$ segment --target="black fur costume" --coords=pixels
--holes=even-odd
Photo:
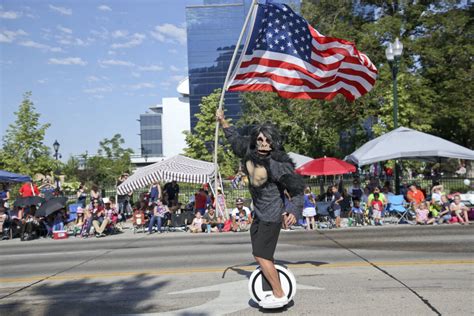
[[[224,129],[225,134],[230,143],[235,154],[243,160],[244,171],[249,177],[249,187],[258,219],[269,222],[281,222],[281,215],[286,212],[294,214],[296,218],[300,218],[303,207],[305,185],[302,177],[294,173],[294,163],[284,150],[281,137],[274,125],[266,123],[252,128],[249,136],[244,136],[240,135],[235,127],[231,126]],[[257,152],[257,138],[261,133],[266,137],[271,145],[271,150],[269,155],[264,156]],[[285,189],[291,197],[291,202],[285,209],[284,198],[284,193]]]

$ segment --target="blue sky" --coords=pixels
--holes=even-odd
[[[185,6],[203,2],[198,0],[144,0],[86,1],[42,1],[0,0],[0,7],[0,136],[3,137],[8,126],[15,118],[13,113],[21,102],[24,92],[32,91],[32,99],[43,123],[52,123],[45,138],[45,145],[51,145],[56,138],[60,144],[63,160],[86,151],[90,154],[97,151],[99,141],[119,133],[125,138],[126,145],[138,153],[140,145],[138,117],[150,106],[161,102],[161,98],[177,96],[176,87],[178,82],[187,75]]]

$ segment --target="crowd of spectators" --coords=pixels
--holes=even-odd
[[[92,236],[99,238],[111,234],[122,232],[127,221],[137,232],[140,228],[150,234],[161,233],[173,227],[180,226],[192,233],[243,232],[249,230],[255,214],[251,209],[251,201],[239,197],[230,203],[226,199],[223,190],[219,187],[215,197],[208,185],[202,185],[189,199],[188,203],[178,203],[180,188],[176,180],[165,184],[153,183],[147,192],[140,195],[136,203],[132,203],[131,194],[119,195],[105,198],[98,186],[92,185],[90,190],[82,183],[77,191],[74,216],[71,216],[70,208],[66,206],[46,216],[38,216],[36,212],[39,205],[13,206],[7,185],[0,185],[0,214],[3,214],[3,240],[18,236],[22,241],[42,237],[52,237],[55,231],[68,231],[69,235],[86,238]],[[348,218],[349,225],[357,226],[370,225],[383,225],[390,212],[390,198],[395,195],[388,181],[382,187],[375,178],[362,185],[357,178],[349,188],[345,189],[340,185],[330,185],[323,194],[317,195],[308,186],[305,190],[303,216],[299,223],[308,230],[314,230],[322,219],[319,212],[318,202],[324,202],[329,206],[327,210],[334,221],[334,228],[342,227],[344,217]],[[428,192],[413,183],[408,185],[405,181],[400,189],[412,223],[424,225],[451,223],[469,224],[469,208],[463,204],[459,195],[447,196],[442,185],[434,185]],[[18,193],[21,197],[40,196],[47,200],[56,196],[55,188],[50,182],[46,181],[39,186],[30,182],[24,183],[20,188]],[[117,185],[127,180],[129,174],[124,174],[117,180]],[[286,195],[284,204],[292,203]]]

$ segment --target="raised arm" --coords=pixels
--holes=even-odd
[[[226,137],[230,143],[232,148],[235,155],[241,158],[245,156],[247,149],[249,145],[249,137],[242,137],[234,126],[230,125],[228,121],[225,118],[223,110],[219,109],[216,112],[216,118],[219,122],[223,129]]]

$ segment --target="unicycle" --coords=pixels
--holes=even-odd
[[[258,304],[265,296],[272,293],[272,289],[269,283],[262,273],[260,266],[258,266],[255,271],[251,274],[248,285],[249,293],[253,301]],[[294,297],[296,293],[296,281],[294,276],[292,272],[287,269],[287,268],[277,264],[274,265],[278,273],[282,288],[288,299],[291,302]]]

